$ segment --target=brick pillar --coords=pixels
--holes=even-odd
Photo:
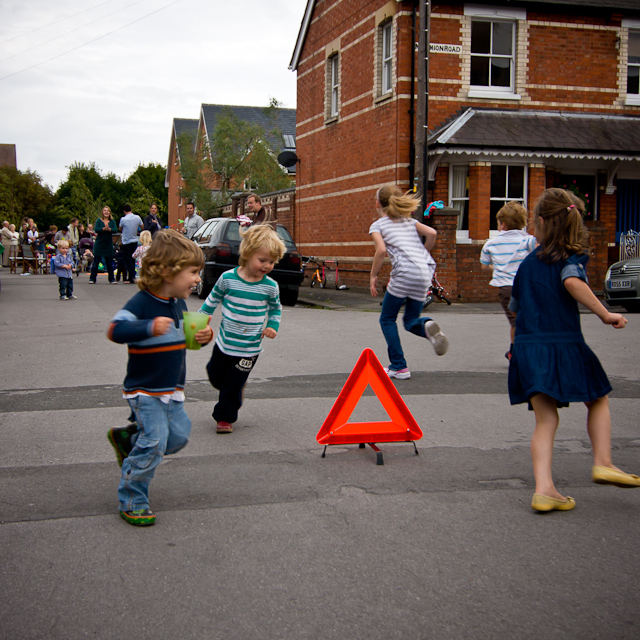
[[[449,165],[439,165],[436,171],[435,178],[435,187],[433,196],[434,200],[442,200],[446,207],[449,202]]]
[[[490,199],[491,177],[491,167],[490,163],[482,162],[477,162],[469,164],[469,237],[473,240],[482,240],[489,237],[490,223]]]
[[[533,222],[533,209],[537,200],[545,189],[546,187],[546,170],[544,164],[532,164],[529,166],[528,179],[528,198],[527,207],[530,214],[530,222]]]
[[[440,210],[433,210],[431,215],[432,225],[437,231],[438,235],[432,254],[437,264],[437,278],[449,292],[454,300],[458,297],[457,251],[456,236],[458,210],[446,207]]]
[[[591,289],[596,292],[601,292],[604,288],[604,281],[609,262],[608,257],[608,245],[607,238],[609,232],[607,228],[597,223],[587,222],[586,225],[590,234],[590,258],[587,267],[587,273]]]

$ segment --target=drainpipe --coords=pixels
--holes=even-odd
[[[426,210],[428,178],[428,153],[427,144],[428,122],[428,95],[429,91],[428,82],[429,33],[430,13],[430,0],[420,0],[419,17],[419,43],[418,58],[419,62],[418,69],[418,92],[416,123],[416,160],[414,184],[417,191],[422,191],[422,210]]]
[[[410,115],[409,128],[410,150],[409,179],[409,184],[413,191],[417,192],[417,186],[414,182],[415,170],[415,150],[414,127],[415,110],[414,106],[415,98],[415,83],[416,63],[415,65],[416,53],[415,47],[416,41],[416,24],[417,2],[415,0],[412,10],[411,65],[411,81],[409,117]]]

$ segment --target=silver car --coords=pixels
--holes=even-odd
[[[605,299],[609,305],[620,305],[630,312],[640,312],[640,257],[637,257],[617,262],[610,266],[607,272],[605,280],[604,293]]]

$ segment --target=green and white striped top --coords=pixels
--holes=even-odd
[[[239,276],[236,268],[222,274],[199,311],[211,316],[220,302],[222,303],[222,321],[215,342],[221,350],[228,355],[241,357],[254,356],[261,352],[262,331],[266,326],[278,331],[281,317],[281,307],[278,284],[271,277],[265,276],[259,282],[248,282]]]

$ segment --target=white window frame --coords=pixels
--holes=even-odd
[[[516,48],[516,35],[517,25],[514,21],[478,19],[472,19],[472,23],[477,23],[482,22],[491,24],[491,43],[489,53],[484,54],[480,53],[473,53],[470,47],[470,66],[472,58],[489,58],[489,81],[491,84],[491,60],[496,59],[505,59],[509,60],[509,87],[494,85],[476,85],[470,84],[471,91],[494,94],[496,93],[514,95],[515,91]],[[493,30],[495,24],[507,24],[511,26],[511,54],[499,54],[493,53]]]
[[[627,82],[625,82],[625,89],[627,89],[627,96],[626,103],[632,105],[640,105],[640,87],[638,93],[629,93],[627,88],[628,86],[628,73],[630,68],[633,67],[638,68],[640,74],[640,62],[629,63],[629,55],[627,54],[626,66],[627,72]],[[632,35],[639,39],[640,39],[640,20],[635,28],[630,28],[628,32],[627,51],[629,50],[630,41]]]
[[[490,202],[503,202],[503,204],[512,201],[520,202],[526,210],[527,206],[528,196],[528,164],[514,163],[501,163],[492,163],[490,167],[499,166],[506,166],[505,191],[505,197],[494,197],[490,195]],[[523,194],[522,198],[513,198],[508,196],[509,172],[510,167],[517,167],[524,167],[523,174]],[[489,229],[489,237],[492,238],[497,236],[499,232],[497,229]]]
[[[527,20],[527,9],[473,4],[464,4],[464,15],[468,20],[469,36],[468,66],[470,83],[471,49],[470,44],[471,36],[470,31],[472,21],[508,22],[513,25],[512,65],[511,70],[511,88],[501,87],[492,88],[481,85],[469,85],[468,98],[484,98],[506,100],[520,100],[522,96],[516,93],[516,84],[518,80],[518,56],[517,52],[519,32],[518,24]]]
[[[389,20],[381,25],[380,29],[381,31],[380,37],[381,45],[381,95],[385,95],[392,92],[393,88],[393,20]]]
[[[454,194],[454,175],[455,169],[466,168],[465,194],[467,193],[466,184],[469,179],[469,163],[463,164],[450,165],[449,170],[449,205],[451,208],[458,209],[456,204],[466,202],[468,208],[469,196],[467,195],[462,195],[462,196]],[[469,234],[469,229],[460,229],[461,219],[459,218],[456,231],[456,244],[470,244],[471,242]]]
[[[339,115],[339,54],[337,53],[330,56],[327,61],[328,91],[328,110],[327,115],[328,119],[336,119]]]

